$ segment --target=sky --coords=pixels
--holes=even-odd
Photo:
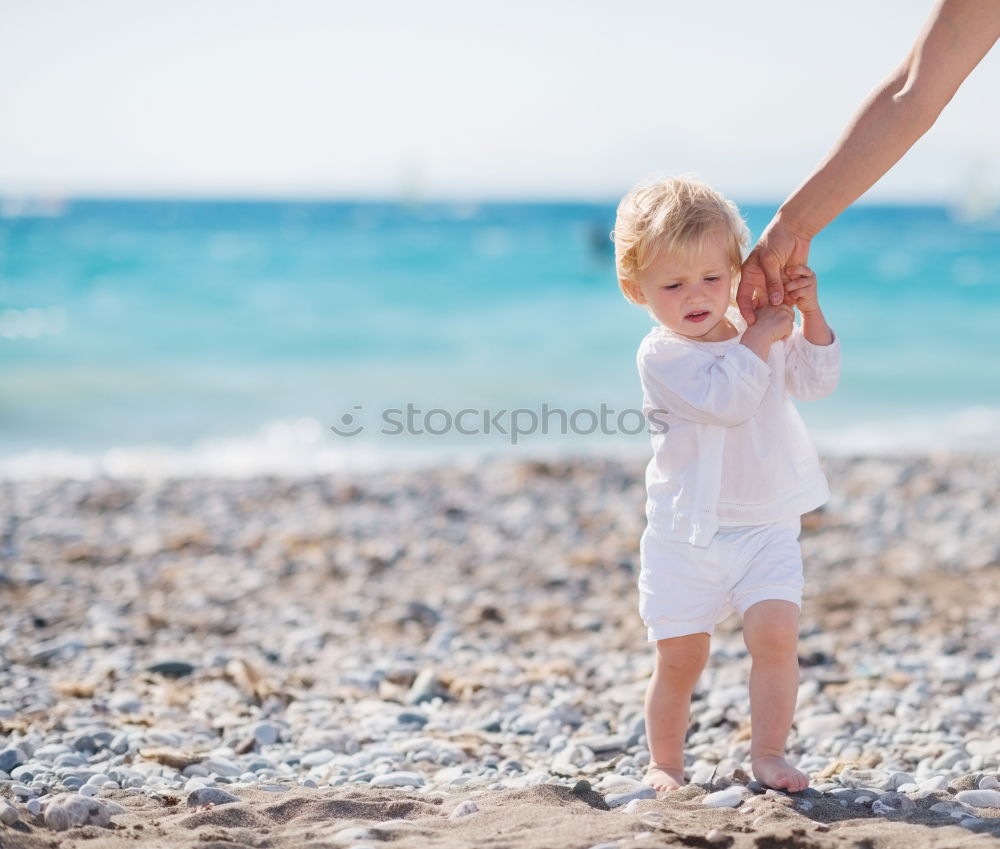
[[[549,1],[385,0],[378,2],[215,0],[0,0],[0,195],[113,196],[543,199],[613,200],[649,172],[694,173],[740,201],[779,201],[802,179],[832,144],[861,100],[903,58],[932,6],[931,0],[840,0],[836,3],[766,0]],[[948,202],[975,185],[1000,187],[999,47],[980,64],[936,124],[865,199],[880,202]]]

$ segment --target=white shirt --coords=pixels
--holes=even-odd
[[[804,422],[789,397],[812,401],[831,394],[839,381],[841,348],[837,334],[829,346],[814,345],[805,339],[799,324],[787,339],[773,344],[766,363],[740,341],[747,325],[735,306],[726,313],[739,333],[731,339],[718,342],[695,341],[657,324],[641,342],[636,357],[643,391],[643,412],[650,425],[653,456],[646,468],[648,532],[670,539],[707,547],[720,525],[764,524],[796,516],[822,505],[829,497],[828,485]]]

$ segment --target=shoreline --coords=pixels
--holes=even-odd
[[[644,461],[596,457],[493,461],[389,472],[287,477],[1,481],[0,587],[6,600],[0,642],[0,795],[15,802],[16,825],[0,827],[0,837],[17,846],[155,845],[341,845],[355,827],[354,845],[460,846],[498,839],[517,847],[620,845],[654,845],[671,834],[741,848],[769,835],[789,846],[834,847],[865,839],[874,847],[985,845],[1000,834],[1000,561],[1000,453],[822,457],[833,497],[802,520],[806,582],[799,650],[802,683],[788,758],[813,779],[803,794],[755,794],[749,778],[748,659],[735,615],[718,626],[709,663],[693,697],[684,792],[645,800],[638,784],[647,760],[641,699],[653,660],[636,608],[637,545],[644,523]],[[31,811],[87,786],[119,826],[87,824],[56,833]],[[187,801],[211,790],[240,798],[203,810]],[[453,809],[470,799],[480,810],[450,819]],[[716,809],[703,799],[721,790],[730,803]]]
[[[156,447],[115,448],[91,453],[39,450],[0,457],[0,484],[116,481],[137,483],[191,480],[249,481],[262,480],[368,479],[375,475],[433,473],[439,470],[472,471],[487,466],[528,464],[617,462],[626,466],[645,465],[652,455],[648,442],[632,445],[623,443],[582,445],[508,446],[494,449],[409,451],[393,453],[366,445],[356,453],[317,452],[293,455],[274,450],[269,457],[267,446],[257,446],[263,458],[248,463],[246,455],[223,456],[211,461],[209,447],[197,451]],[[865,448],[817,449],[822,464],[886,460],[895,463],[966,461],[981,457],[988,461],[1000,454],[1000,447],[971,446],[964,448],[951,445],[933,448],[900,447],[893,451]]]

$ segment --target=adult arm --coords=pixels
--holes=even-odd
[[[784,202],[744,264],[736,301],[749,326],[755,322],[753,294],[767,292],[773,305],[783,301],[781,270],[787,265],[806,264],[812,238],[875,183],[876,183],[932,125],[965,79],[1000,37],[1000,0],[939,0],[905,59],[863,102],[838,141],[801,185]]]

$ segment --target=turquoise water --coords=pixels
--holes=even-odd
[[[634,350],[651,322],[645,311],[624,301],[616,285],[610,239],[615,203],[437,204],[70,201],[47,216],[0,218],[0,473],[13,474],[115,466],[239,471],[259,467],[319,468],[447,453],[649,450],[646,433],[584,434],[585,424],[565,434],[526,434],[515,444],[504,434],[382,434],[385,408],[441,409],[426,422],[438,430],[457,410],[562,409],[638,409],[640,397]],[[852,451],[995,446],[1000,422],[1000,358],[995,349],[1000,303],[1000,232],[992,225],[959,223],[942,207],[859,207],[848,211],[816,240],[812,253],[826,313],[843,341],[842,385],[829,399],[799,406],[821,448]],[[759,233],[774,207],[743,207],[753,233]],[[347,413],[364,430],[354,438],[336,435]]]

